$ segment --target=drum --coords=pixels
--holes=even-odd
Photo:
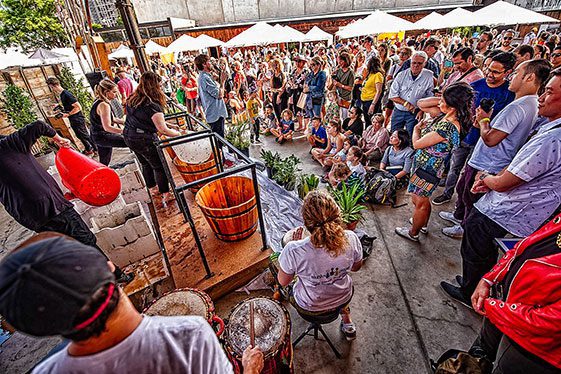
[[[242,373],[242,353],[250,343],[250,303],[254,302],[254,325],[255,345],[261,349],[264,355],[265,364],[261,374],[284,373],[293,373],[292,356],[292,344],[290,338],[291,328],[290,315],[285,307],[272,299],[263,297],[255,297],[243,301],[237,304],[230,313],[223,337],[226,352],[233,365],[235,374]]]
[[[220,317],[216,316],[213,302],[207,294],[197,289],[184,288],[172,291],[155,300],[148,307],[144,309],[143,314],[154,316],[181,316],[194,315],[201,316],[206,319],[213,328],[218,325],[217,337],[224,332],[224,322]]]

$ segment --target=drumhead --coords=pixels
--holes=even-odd
[[[225,331],[225,340],[227,348],[239,358],[241,358],[243,352],[250,343],[250,302],[254,301],[254,319],[255,343],[263,352],[266,358],[274,355],[286,340],[291,338],[286,336],[289,331],[289,316],[287,311],[280,303],[268,298],[251,298],[240,303],[231,311]]]
[[[297,227],[292,229],[287,232],[283,237],[281,243],[283,248],[291,241],[295,241],[303,239],[310,236],[310,232],[303,226],[299,226]]]
[[[196,164],[202,163],[208,160],[211,156],[212,152],[212,149],[209,138],[207,138],[172,146],[178,158],[185,163]]]
[[[201,316],[208,320],[212,317],[213,308],[212,303],[206,294],[201,292],[201,291],[189,289],[185,289],[181,290],[175,290],[155,300],[149,307],[144,310],[144,314],[154,316],[172,316],[195,315]]]

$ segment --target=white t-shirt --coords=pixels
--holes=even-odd
[[[130,336],[113,347],[98,353],[86,356],[70,356],[65,348],[34,368],[33,373],[67,373],[80,374],[93,373],[97,374],[130,373],[138,374],[177,373],[218,374],[233,373],[232,366],[221,347],[215,334],[208,322],[199,316],[162,317],[158,316],[143,316],[143,320]]]
[[[350,170],[350,171],[355,173],[360,176],[362,176],[367,173],[364,167],[360,162],[355,166],[352,165],[350,161],[347,161],[346,163]]]
[[[308,237],[302,240],[289,242],[279,256],[279,266],[285,273],[299,276],[293,290],[296,303],[302,308],[309,311],[326,311],[337,307],[350,300],[352,293],[352,280],[349,274],[354,263],[362,260],[362,247],[359,239],[354,232],[345,230],[348,240],[348,245],[345,253],[335,258],[331,257],[325,250],[315,248]]]

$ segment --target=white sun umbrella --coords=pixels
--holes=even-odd
[[[205,34],[202,34],[195,38],[201,48],[199,49],[204,49],[214,47],[219,47],[224,45],[225,43],[220,40],[217,39],[209,36]]]
[[[121,44],[116,50],[108,55],[109,60],[110,59],[129,58],[134,58],[134,54],[132,50],[128,47],[123,44]]]
[[[166,53],[175,53],[187,51],[191,51],[198,50],[198,43],[195,38],[188,35],[184,34],[169,45],[166,50]]]
[[[333,39],[333,36],[320,28],[316,26],[313,26],[305,35],[304,39],[302,41],[306,42],[315,41],[327,41],[331,43]]]
[[[475,19],[478,25],[508,25],[523,24],[546,23],[560,22],[559,20],[539,13],[534,11],[517,6],[513,4],[502,1],[498,1],[481,9],[480,9],[473,13]]]
[[[439,21],[435,22],[433,29],[438,29],[451,28],[462,27],[475,26],[480,25],[475,18],[475,14],[460,7],[455,9],[454,9],[443,16],[443,18]]]
[[[438,29],[434,26],[441,23],[444,16],[436,12],[433,12],[414,23],[414,26],[416,30],[431,30]]]
[[[0,69],[2,69],[13,66],[25,66],[30,63],[29,58],[24,54],[18,51],[13,50],[9,49],[4,53],[0,52]]]
[[[245,30],[231,39],[227,42],[225,44],[226,47],[239,47],[260,45],[271,44],[272,36],[275,31],[273,27],[265,22],[258,22],[249,28]]]
[[[406,20],[382,11],[376,10],[365,18],[343,28],[336,34],[342,38],[347,38],[384,33],[393,33],[403,31],[411,30],[415,29],[414,24]]]
[[[152,55],[160,53],[160,54],[167,53],[167,49],[163,46],[151,40],[149,40],[145,45],[145,50],[148,55]]]

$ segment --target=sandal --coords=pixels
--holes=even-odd
[[[356,327],[354,323],[345,323],[341,320],[340,329],[341,331],[345,337],[348,341],[351,341],[356,339]]]

